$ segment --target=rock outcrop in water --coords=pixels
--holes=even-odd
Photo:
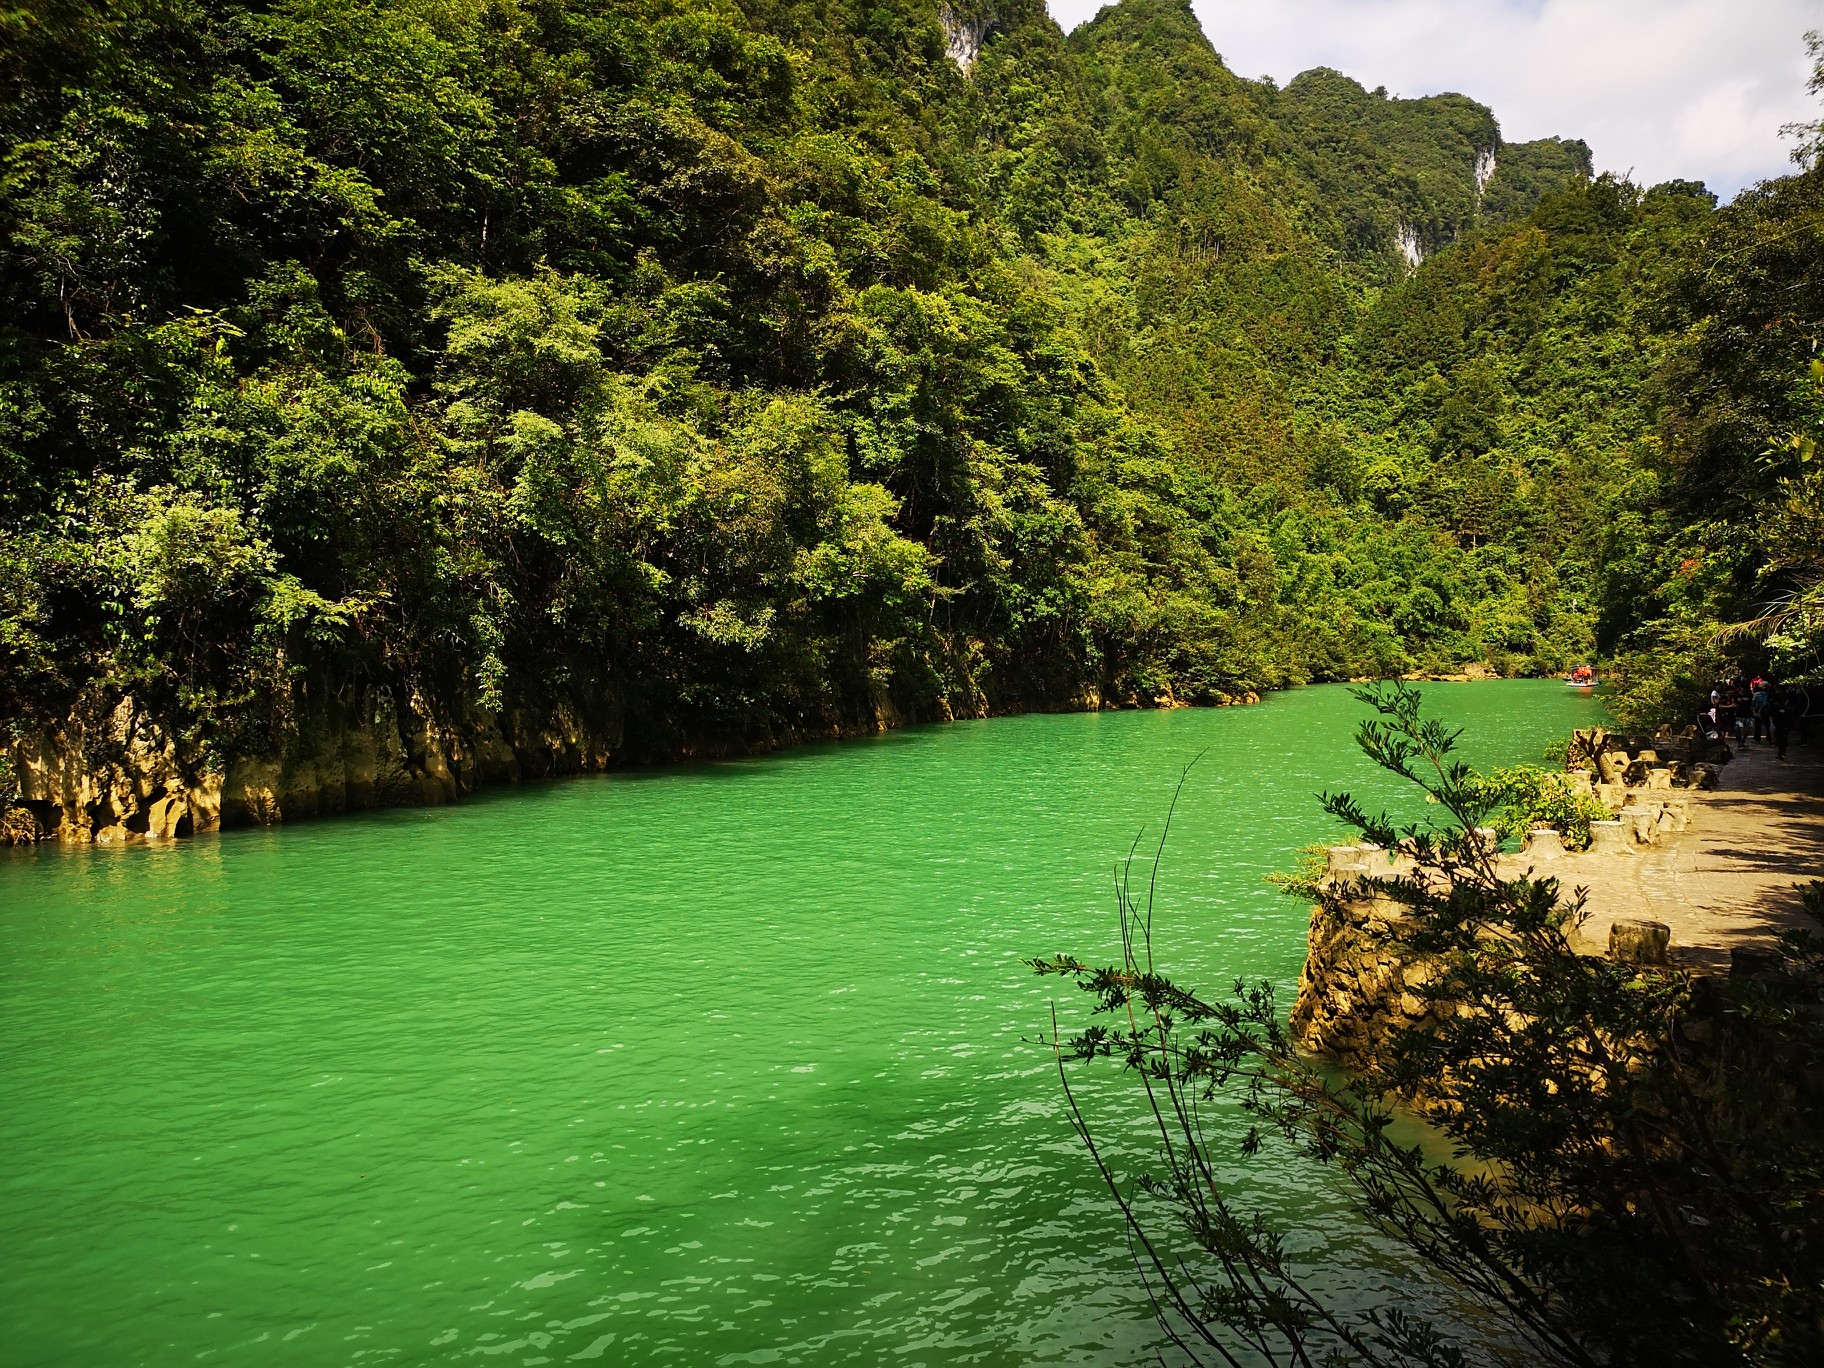
[[[1443,977],[1444,968],[1438,957],[1413,949],[1411,909],[1391,896],[1356,883],[1366,878],[1412,877],[1410,861],[1387,862],[1386,853],[1371,847],[1342,846],[1331,849],[1325,897],[1312,914],[1306,959],[1289,1024],[1293,1037],[1310,1050],[1330,1056],[1357,1073],[1371,1068],[1391,1041],[1405,1033],[1434,1029],[1454,1006],[1427,994],[1426,988]],[[1622,919],[1611,928],[1606,954],[1619,961],[1638,964],[1668,963],[1670,931],[1664,923],[1642,919]],[[1512,859],[1536,865],[1540,878],[1557,873],[1573,884],[1577,875],[1552,867],[1566,856],[1554,840]],[[1612,858],[1606,850],[1570,858],[1586,862]]]

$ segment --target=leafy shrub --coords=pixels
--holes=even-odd
[[[1552,826],[1564,835],[1567,846],[1586,847],[1590,840],[1590,822],[1610,819],[1613,814],[1597,800],[1576,788],[1567,774],[1527,765],[1499,769],[1471,781],[1480,796],[1496,803],[1490,823],[1503,840],[1522,838],[1534,826]]]

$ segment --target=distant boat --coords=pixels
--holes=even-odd
[[[1566,687],[1583,692],[1593,691],[1599,681],[1593,669],[1586,666],[1579,666],[1568,674],[1563,681]]]

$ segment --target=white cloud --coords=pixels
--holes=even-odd
[[[1781,124],[1819,118],[1817,103],[1804,89],[1809,67],[1802,38],[1807,29],[1824,28],[1824,0],[1192,0],[1205,31],[1230,68],[1243,76],[1270,75],[1281,83],[1311,66],[1332,66],[1365,84],[1409,96],[1457,90],[1492,107],[1510,142],[1549,136],[1581,137],[1592,146],[1598,168],[1629,173],[1643,185],[1674,178],[1700,179],[1726,198],[1745,185],[1792,170]],[[1095,14],[1098,0],[1050,0],[1051,11],[1067,29]]]

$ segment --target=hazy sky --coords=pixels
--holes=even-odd
[[[1781,124],[1819,118],[1818,102],[1804,90],[1809,68],[1802,38],[1807,29],[1824,28],[1824,0],[1192,0],[1205,31],[1230,68],[1245,77],[1271,76],[1282,84],[1302,70],[1324,65],[1406,97],[1457,90],[1491,107],[1510,142],[1551,135],[1583,138],[1593,149],[1598,170],[1629,171],[1641,185],[1676,178],[1701,179],[1726,199],[1745,184],[1793,170]],[[1051,12],[1068,30],[1097,12],[1100,0],[1049,0]]]

